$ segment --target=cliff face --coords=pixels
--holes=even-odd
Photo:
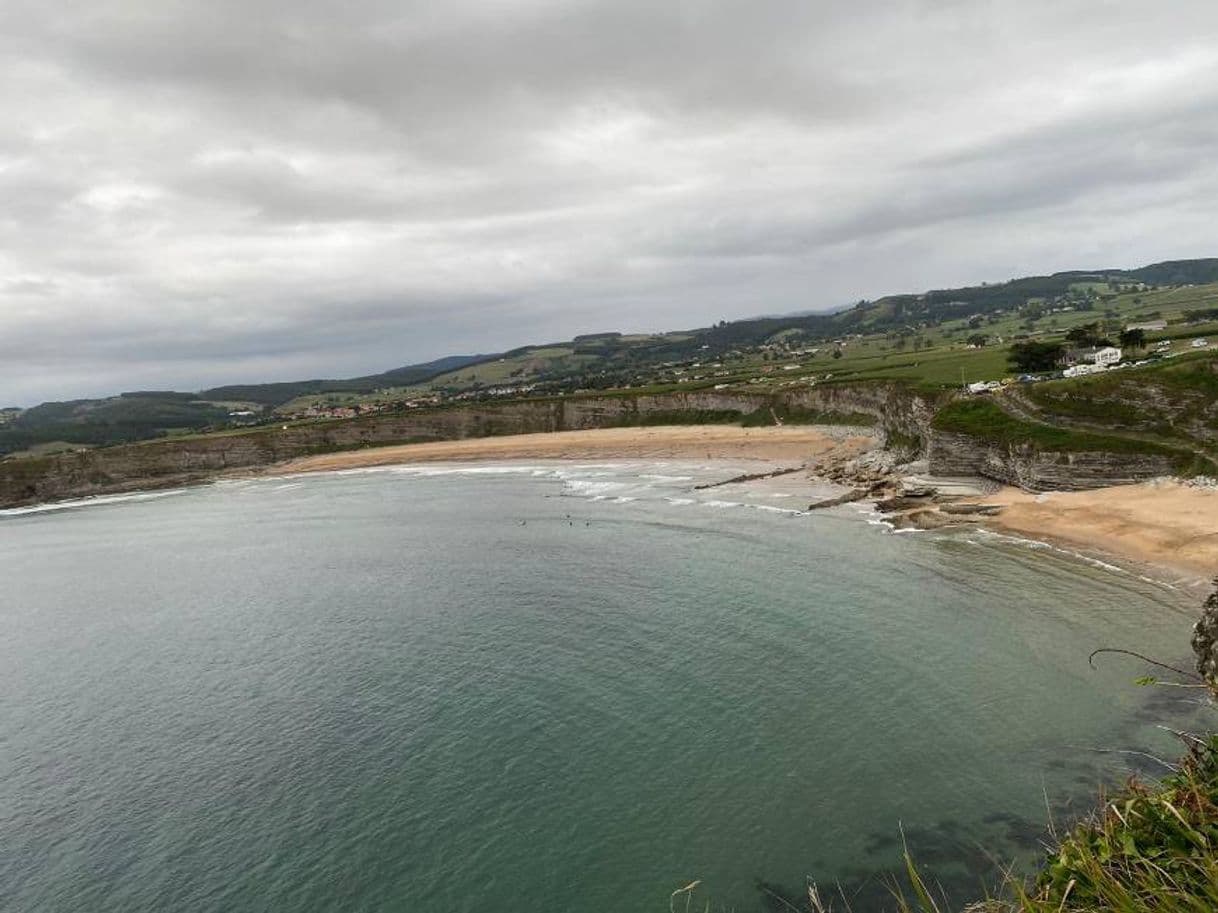
[[[885,433],[897,432],[911,438],[923,438],[935,410],[935,401],[896,384],[868,383],[831,385],[777,391],[772,394],[719,391],[692,391],[628,397],[578,397],[566,399],[561,403],[561,429],[570,430],[653,423],[668,416],[720,415],[741,416],[768,409],[849,415],[868,415]]]
[[[1098,452],[1063,452],[1038,450],[1026,444],[1004,447],[986,443],[966,434],[934,430],[929,433],[928,456],[930,473],[949,477],[977,475],[1036,491],[1063,490],[1080,490],[1134,483],[1172,474],[1174,468],[1170,459],[1160,455]]]
[[[814,411],[844,414],[859,413],[873,416],[883,431],[889,435],[898,434],[910,439],[918,439],[924,447],[932,419],[940,403],[935,397],[914,392],[898,383],[872,383],[824,385],[808,389],[792,391],[781,395],[794,407]]]
[[[667,416],[692,416],[697,413],[722,415],[727,418],[743,416],[767,405],[769,400],[766,396],[708,391],[693,391],[637,396],[572,397],[561,400],[559,430],[580,430],[634,425],[660,422]]]

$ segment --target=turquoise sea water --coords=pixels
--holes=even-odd
[[[1046,807],[1090,800],[1096,786],[1153,761],[1098,749],[1175,751],[1156,724],[1185,720],[1177,695],[1132,685],[1142,666],[1113,658],[1092,671],[1085,658],[1095,646],[1126,646],[1174,660],[1186,655],[1192,602],[1147,581],[1052,552],[973,535],[891,534],[851,508],[803,516],[780,489],[749,500],[731,490],[691,491],[696,480],[731,475],[730,468],[687,464],[537,465],[380,471],[237,483],[0,518],[0,909],[18,911],[664,911],[672,889],[702,878],[701,896],[742,911],[773,909],[770,893],[802,894],[806,878],[842,883],[861,912],[887,906],[880,874],[898,865],[902,829],[919,860],[960,900],[976,896],[993,862],[1026,857],[1042,833]]]

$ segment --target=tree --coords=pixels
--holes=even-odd
[[[973,334],[968,337],[967,344],[971,346],[984,347],[988,341],[988,337],[984,334]]]
[[[1030,341],[1013,344],[1009,350],[1008,361],[1013,369],[1023,372],[1030,373],[1052,370],[1063,352],[1063,347],[1060,343]]]
[[[832,357],[835,359],[840,359],[842,356],[842,352],[840,348],[833,350]]]
[[[1133,349],[1141,349],[1145,347],[1146,343],[1146,338],[1144,330],[1137,328],[1131,328],[1123,331],[1119,334],[1119,339],[1122,347]]]
[[[1100,339],[1099,326],[1098,321],[1071,328],[1066,334],[1066,339],[1080,347],[1085,347],[1097,345]]]

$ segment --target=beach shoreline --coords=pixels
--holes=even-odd
[[[1089,557],[1113,560],[1175,585],[1207,587],[1218,572],[1218,491],[1175,480],[1158,481],[1075,492],[1031,493],[1007,486],[991,496],[973,499],[971,503],[1002,508],[997,514],[983,518],[980,525],[994,532],[1042,542]]]
[[[1218,491],[1169,480],[1075,492],[1031,493],[1007,486],[991,494],[962,498],[958,502],[996,509],[996,514],[972,518],[966,525],[1067,550],[1085,557],[1110,561],[1177,586],[1203,586],[1218,573]],[[568,461],[593,459],[724,460],[796,467],[817,475],[830,466],[839,467],[876,449],[877,439],[868,429],[844,426],[778,426],[751,428],[728,425],[707,425],[604,429],[446,441],[372,448],[318,455],[276,464],[256,473],[265,477],[420,463],[539,459]]]

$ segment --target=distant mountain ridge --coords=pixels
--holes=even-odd
[[[1064,295],[1074,282],[1120,280],[1158,286],[1218,283],[1218,258],[1200,259],[1167,261],[1131,270],[1117,269],[1064,271],[1049,275],[1019,278],[1000,283],[890,295],[835,311],[746,319],[709,328],[703,332],[720,341],[730,339],[739,344],[755,344],[784,329],[800,329],[811,335],[831,336],[836,333],[879,331],[927,320],[939,322],[975,313],[985,314],[1021,305],[1030,298]]]
[[[227,385],[194,393],[170,391],[132,391],[101,399],[84,399],[44,403],[13,415],[0,415],[0,456],[57,442],[78,445],[100,445],[137,441],[160,436],[170,431],[197,431],[232,421],[227,403],[251,403],[271,409],[302,395],[329,393],[364,393],[387,387],[421,383],[449,371],[497,357],[493,355],[448,356],[421,364],[400,367],[375,375],[335,380],[321,379],[279,383]]]
[[[499,357],[496,353],[472,355],[448,356],[428,362],[396,368],[377,374],[345,379],[316,379],[300,381],[225,385],[200,391],[197,398],[215,401],[231,401],[252,402],[270,406],[280,405],[300,396],[340,392],[368,392],[386,387],[407,386],[424,382],[442,374],[473,364]]]

